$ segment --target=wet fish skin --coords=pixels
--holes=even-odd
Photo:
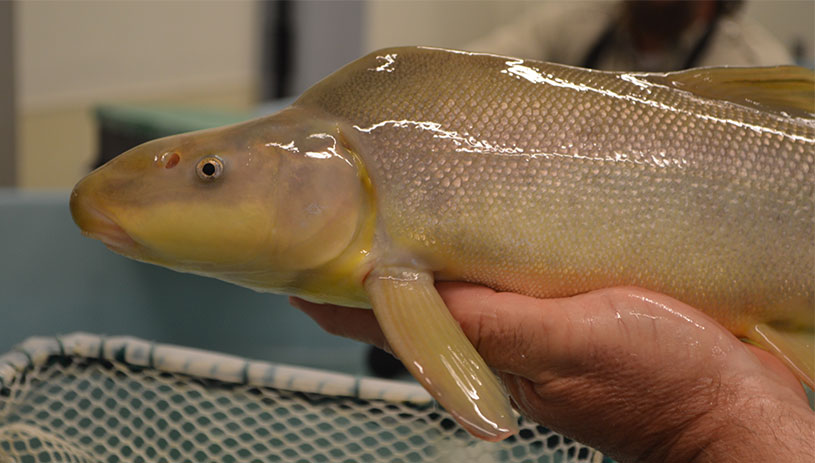
[[[383,50],[353,63],[308,91],[294,104],[320,108],[346,125],[343,129],[362,159],[377,190],[378,213],[391,247],[423,261],[442,280],[463,280],[538,297],[559,297],[616,285],[636,285],[665,293],[703,310],[738,334],[757,320],[811,324],[815,275],[815,125],[811,119],[794,118],[707,98],[663,84],[664,75],[602,72],[504,57],[429,49]]]
[[[815,242],[815,125],[811,108],[812,73],[794,68],[730,70],[714,69],[665,74],[609,73],[499,56],[420,47],[381,50],[351,63],[305,92],[290,108],[272,116],[229,127],[165,138],[135,148],[79,182],[72,195],[71,210],[81,229],[124,255],[176,269],[210,276],[259,290],[297,295],[315,301],[373,308],[391,346],[418,380],[473,434],[494,441],[513,433],[516,423],[500,385],[450,316],[432,284],[434,280],[466,281],[537,297],[560,297],[617,285],[635,285],[664,293],[705,311],[737,335],[777,348],[775,353],[786,359],[785,333],[813,333]],[[223,177],[203,181],[197,166],[214,155],[223,163]],[[811,383],[811,366],[795,370]],[[170,164],[163,159],[174,153],[179,158]]]

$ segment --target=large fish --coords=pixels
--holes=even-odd
[[[227,127],[164,138],[135,147],[89,175],[76,186],[71,198],[72,216],[85,233],[125,256],[183,271],[210,276],[258,290],[296,295],[311,300],[373,309],[390,345],[415,377],[474,435],[495,441],[513,433],[517,426],[503,389],[448,312],[433,283],[440,280],[466,281],[537,297],[560,297],[618,285],[635,285],[664,293],[705,311],[734,333],[774,351],[810,385],[813,379],[812,350],[790,340],[813,334],[815,274],[815,132],[812,71],[793,67],[742,69],[710,68],[663,74],[603,72],[492,55],[416,47],[381,50],[351,63],[306,91],[291,107],[267,117]]]

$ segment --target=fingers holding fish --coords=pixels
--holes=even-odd
[[[658,363],[664,356],[697,351],[711,370],[723,371],[727,362],[736,359],[740,365],[769,370],[775,374],[779,383],[790,390],[796,397],[806,399],[799,381],[775,356],[760,348],[741,342],[704,313],[666,296],[637,288],[611,288],[568,298],[552,299],[536,299],[512,293],[502,293],[483,286],[464,283],[443,282],[437,284],[438,291],[464,332],[489,365],[494,370],[544,383],[551,379],[545,375],[572,376],[587,372],[597,375],[606,374],[612,377],[620,373],[619,354],[623,353],[645,371],[651,365],[656,372],[663,369]],[[329,333],[365,342],[390,351],[389,347],[372,311],[310,302],[292,296],[291,303],[308,315]],[[694,362],[689,355],[681,355],[685,362]],[[710,364],[708,356],[717,361]]]
[[[297,297],[289,297],[290,303],[295,307],[301,310],[314,320],[321,328],[332,334],[356,340],[373,345],[390,352],[385,338],[372,311],[371,310],[337,306],[338,305],[313,303]]]
[[[525,416],[566,435],[593,445],[624,461],[646,456],[652,460],[686,461],[703,446],[736,445],[739,427],[732,423],[752,423],[766,418],[767,407],[786,416],[784,425],[807,427],[814,420],[798,380],[774,355],[740,341],[706,314],[671,298],[635,287],[614,288],[561,299],[537,299],[464,283],[438,283],[437,288],[453,316],[490,367],[496,369],[512,397],[513,403]],[[291,301],[330,332],[383,346],[384,338],[371,311],[316,304],[296,299]],[[768,450],[779,443],[767,441]],[[802,433],[790,433],[791,439]]]
[[[705,314],[672,298],[637,288],[613,288],[562,299],[542,300],[460,283],[438,284],[441,296],[488,364],[497,369],[517,408],[530,419],[596,447],[621,460],[690,461],[698,448],[738,443],[738,424],[766,420],[767,404],[793,418],[784,425],[808,427],[815,423],[798,380],[775,356],[742,342]],[[768,452],[779,442],[767,442]],[[800,432],[788,434],[796,439]],[[808,447],[792,447],[804,451]]]
[[[643,384],[657,380],[681,381],[688,377],[713,383],[725,376],[727,381],[739,382],[745,377],[765,375],[789,393],[789,400],[805,400],[803,389],[795,375],[770,353],[740,341],[712,318],[690,306],[658,293],[631,287],[612,288],[561,299],[538,299],[511,293],[500,293],[484,287],[460,283],[440,283],[439,290],[454,317],[490,366],[497,370],[526,378],[540,384],[555,384],[562,380],[573,383],[576,377],[591,382],[593,377],[603,378],[602,383],[605,388],[619,376],[630,382],[641,375]]]

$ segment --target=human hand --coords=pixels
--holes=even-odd
[[[438,283],[437,288],[454,317],[483,358],[501,377],[519,411],[530,419],[593,447],[621,461],[699,462],[726,461],[811,461],[815,453],[815,419],[799,381],[771,354],[740,341],[706,314],[666,296],[636,288],[611,288],[568,298],[543,300],[462,283]],[[387,344],[371,310],[313,304],[293,297],[291,301],[329,332],[387,348]]]

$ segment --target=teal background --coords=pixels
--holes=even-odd
[[[29,336],[62,334],[79,331],[110,335],[131,335],[155,341],[201,348],[262,360],[322,368],[354,374],[367,374],[364,361],[366,345],[326,334],[309,318],[289,305],[286,297],[259,293],[212,279],[181,273],[127,259],[107,250],[100,242],[83,237],[71,219],[68,205],[69,191],[31,192],[0,189],[0,353],[6,352]]]

